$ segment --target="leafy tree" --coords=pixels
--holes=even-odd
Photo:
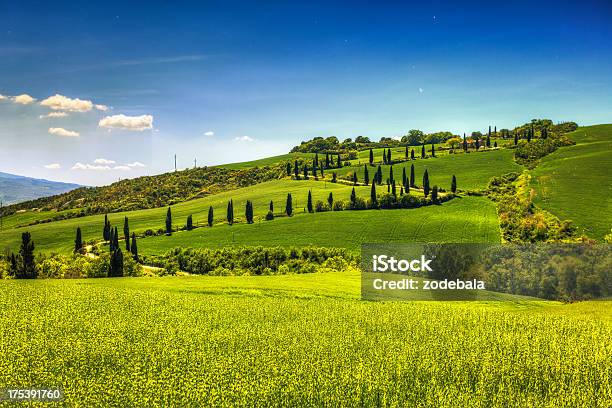
[[[288,216],[292,216],[292,212],[293,208],[292,203],[292,198],[291,193],[288,193],[286,202],[286,206],[285,211]]]
[[[370,198],[373,205],[376,204],[377,200],[376,187],[376,183],[372,183],[371,190],[371,194]]]
[[[356,201],[356,193],[354,188],[353,186],[350,198],[350,201],[353,205]]]
[[[373,150],[374,149],[370,148],[369,153],[369,162],[371,165],[374,161],[374,157]]]
[[[434,185],[431,192],[431,199],[433,203],[438,203],[438,189],[437,185]]]
[[[166,216],[165,225],[166,235],[171,235],[172,233],[172,218],[171,207],[168,207],[168,208]]]
[[[369,185],[369,177],[368,166],[366,165],[364,165],[364,181],[365,185]]]
[[[80,227],[77,227],[76,234],[74,252],[77,253],[81,253],[83,249],[83,246],[82,235]]]
[[[423,188],[425,197],[427,197],[429,195],[430,189],[428,172],[426,169],[423,176]]]
[[[411,164],[410,177],[409,182],[410,180],[409,186],[410,184],[410,187],[414,188],[416,187],[415,182],[415,171],[414,164]]]
[[[233,225],[234,220],[233,201],[231,198],[230,201],[228,203],[227,209],[227,213],[226,218],[229,225]]]
[[[209,227],[211,227],[213,226],[214,218],[214,211],[212,206],[209,207],[207,222]]]
[[[411,129],[406,136],[402,137],[401,142],[410,145],[416,146],[422,143],[424,137],[424,133],[422,131],[415,129]]]
[[[37,276],[37,271],[35,265],[35,260],[34,251],[35,247],[34,243],[31,238],[31,234],[28,232],[24,232],[22,235],[22,240],[19,253],[21,262],[17,271],[16,277],[23,279],[35,279]]]
[[[127,216],[125,217],[124,218],[124,227],[123,225],[124,238],[126,245],[126,251],[130,252],[130,236],[129,221]]]
[[[334,201],[333,194],[334,193],[330,192],[327,200],[330,210],[333,208],[333,203]]]
[[[132,236],[130,248],[130,252],[132,253],[134,260],[138,262],[139,261],[138,254],[138,249],[137,245],[136,234],[132,232]]]
[[[456,193],[457,188],[457,184],[456,177],[455,175],[452,176],[451,187],[451,191],[453,194]]]
[[[193,221],[191,213],[187,218],[186,224],[186,228],[189,232],[190,231],[193,229]],[[129,247],[127,249],[129,252]],[[127,240],[129,241],[129,237]]]
[[[423,143],[421,151],[421,158],[425,158],[426,156],[425,146]]]

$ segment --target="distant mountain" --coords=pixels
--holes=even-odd
[[[25,201],[33,200],[38,198],[61,194],[72,190],[81,186],[76,184],[64,183],[26,177],[0,172],[0,199],[4,205],[8,205]]]

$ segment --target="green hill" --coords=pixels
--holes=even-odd
[[[543,158],[538,166],[532,172],[531,186],[538,192],[534,202],[562,219],[570,219],[579,228],[580,232],[599,240],[609,233],[612,225],[612,149],[612,124],[582,127],[566,135],[577,143],[573,146],[564,147]]]

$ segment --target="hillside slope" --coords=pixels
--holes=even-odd
[[[612,166],[612,124],[579,127],[579,129],[566,135],[577,143],[573,146],[564,147],[543,158],[538,166],[531,173],[532,177],[531,184],[537,193],[535,203],[562,219],[570,219],[578,227],[580,232],[600,241],[609,232],[612,225]]]
[[[21,176],[0,172],[0,200],[6,205],[14,204],[21,202],[64,193],[75,189],[81,186],[75,184],[58,182]]]

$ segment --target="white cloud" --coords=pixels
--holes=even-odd
[[[36,99],[27,94],[24,94],[13,97],[13,102],[18,104],[27,105],[33,103]]]
[[[137,161],[134,161],[136,162],[126,164],[126,166],[135,168],[138,167],[146,167],[146,165]]]
[[[9,99],[7,97],[1,94],[0,95],[0,100],[4,100]]]
[[[97,110],[102,111],[108,111],[109,109],[109,107],[105,105],[101,104],[97,104],[95,105],[94,105]]]
[[[253,142],[255,139],[249,136],[245,136],[247,135],[241,137],[237,137],[233,140],[237,141],[246,142]]]
[[[85,170],[100,171],[104,171],[111,170],[111,167],[104,165],[99,165],[85,164],[78,162],[70,169],[73,170]]]
[[[78,132],[74,131],[67,130],[63,128],[49,128],[48,130],[49,134],[57,136],[66,137],[79,137],[80,135]]]
[[[46,115],[40,115],[39,117],[40,119],[47,118],[59,118],[68,116],[69,115],[65,112],[61,112],[51,112]]]
[[[129,116],[118,114],[120,115],[106,116],[100,120],[98,126],[109,129],[118,129],[134,131],[142,131],[153,128],[153,115]]]
[[[93,163],[97,164],[108,165],[117,163],[115,161],[106,159],[104,158],[99,158],[93,161],[95,162]]]
[[[123,165],[121,165],[113,167],[113,170],[115,170],[130,171],[131,169],[131,167]]]
[[[53,110],[69,111],[74,112],[86,112],[90,111],[93,107],[93,103],[89,100],[73,99],[67,97],[59,94],[55,95],[47,98],[40,102],[41,105],[49,108]]]
[[[214,136],[215,133],[212,131],[208,131],[204,133],[204,136]]]
[[[48,169],[52,170],[61,169],[61,165],[58,163],[52,163],[44,166],[47,170]]]
[[[418,88],[419,93],[423,93],[424,91],[424,89],[422,88]]]

